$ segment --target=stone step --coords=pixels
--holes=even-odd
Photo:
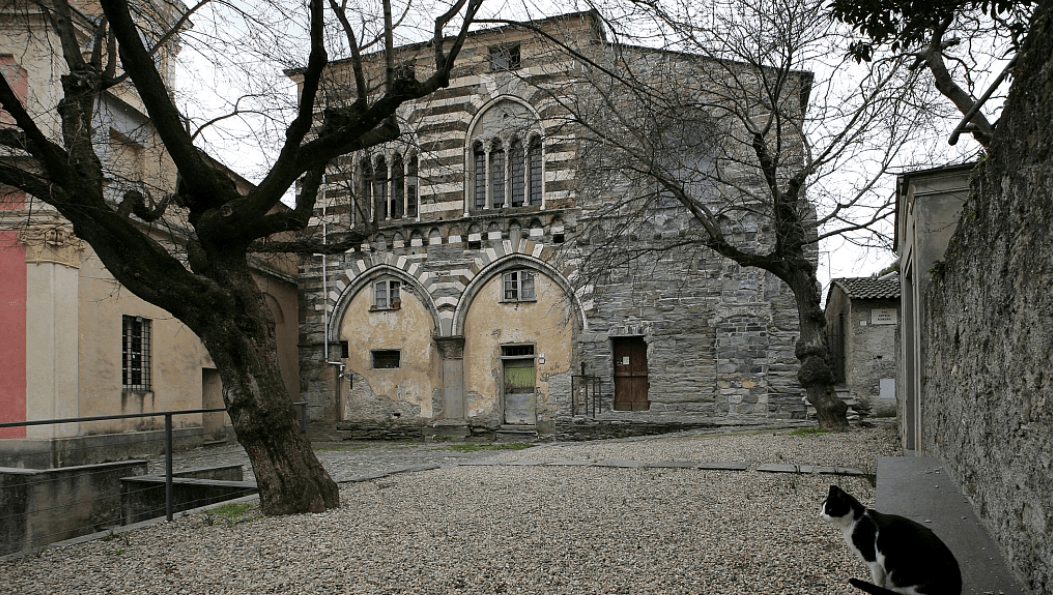
[[[538,440],[538,433],[535,425],[531,424],[524,424],[520,425],[501,425],[495,433],[494,442],[532,442]]]

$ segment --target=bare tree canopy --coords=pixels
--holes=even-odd
[[[609,271],[617,259],[635,258],[617,247],[620,238],[631,237],[657,219],[691,220],[690,231],[663,241],[667,250],[714,251],[743,267],[759,267],[783,281],[795,295],[801,335],[795,352],[802,365],[798,376],[824,427],[846,427],[845,404],[836,398],[816,267],[819,240],[845,236],[866,244],[887,222],[894,208],[878,181],[892,166],[902,162],[939,109],[906,58],[888,52],[863,65],[847,58],[846,27],[832,20],[824,4],[807,0],[767,0],[755,3],[732,0],[702,7],[690,2],[601,7],[612,43],[601,53],[568,50],[583,63],[584,86],[551,93],[569,114],[567,123],[583,141],[583,192],[598,191],[627,197],[592,214],[590,224],[580,235],[591,243],[609,241],[611,250],[589,250],[593,274]]]
[[[401,131],[392,117],[400,105],[448,85],[450,71],[482,0],[459,0],[431,5],[434,17],[406,5],[398,15],[388,0],[371,8],[314,0],[307,4],[262,3],[253,9],[203,1],[185,12],[177,3],[106,0],[74,6],[65,0],[12,0],[10,13],[20,16],[26,57],[35,52],[50,52],[56,99],[51,104],[27,101],[16,82],[0,76],[0,101],[5,114],[0,182],[51,208],[71,223],[76,235],[88,243],[115,278],[137,296],[170,312],[201,338],[223,379],[225,403],[238,438],[251,457],[265,513],[278,514],[325,510],[339,505],[337,487],[317,461],[298,423],[278,369],[273,318],[252,276],[247,250],[255,241],[307,227],[326,163],[338,156],[397,138]],[[227,98],[231,113],[192,119],[176,102],[171,70],[181,35],[195,19],[209,20],[208,10],[224,13],[228,37],[213,41],[230,57],[234,38],[259,47],[241,47],[243,58],[265,77],[299,63],[300,97],[289,122],[271,121],[282,133],[276,158],[257,185],[241,193],[229,174],[195,144],[202,129],[240,113],[240,103],[251,103],[249,96]],[[152,188],[142,186],[115,191],[120,165],[100,158],[100,111],[118,101],[149,115],[148,137],[176,175]],[[389,57],[399,24],[431,44],[432,64],[419,66],[414,77],[395,77],[392,69],[373,69],[368,64]],[[356,101],[342,110],[317,113],[331,53],[355,64]],[[185,226],[183,234],[162,243],[145,224],[165,217]],[[296,182],[302,182],[293,208],[283,208],[279,201]],[[285,33],[300,25],[306,36],[300,45]]]

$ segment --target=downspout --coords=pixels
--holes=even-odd
[[[329,353],[329,328],[328,311],[327,266],[328,254],[321,253],[323,269],[323,313],[324,335],[324,359],[326,364],[338,366],[337,382],[334,387],[335,394],[334,399],[338,421],[342,418],[342,409],[340,385],[340,381],[344,376],[345,363],[338,361],[331,361]],[[323,245],[327,245],[327,197],[326,178],[323,176],[322,189],[322,221]]]

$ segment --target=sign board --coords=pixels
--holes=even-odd
[[[884,325],[897,324],[898,320],[896,308],[875,308],[871,310],[871,323],[877,325]]]

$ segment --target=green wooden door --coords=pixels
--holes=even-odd
[[[504,424],[536,424],[536,376],[533,357],[529,359],[503,360],[504,400]]]

